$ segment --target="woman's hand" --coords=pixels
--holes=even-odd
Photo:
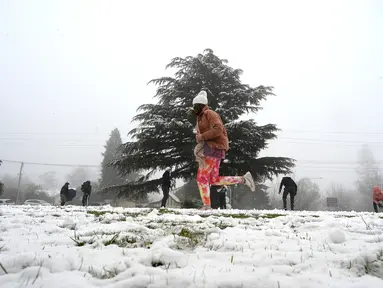
[[[203,140],[202,134],[198,133],[197,132],[196,137],[197,142],[202,142]]]

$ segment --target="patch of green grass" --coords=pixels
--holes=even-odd
[[[309,217],[318,218],[321,216],[317,215],[301,215],[298,217],[306,218],[304,217]],[[287,215],[282,215],[285,216]]]
[[[104,242],[104,245],[107,246],[114,244],[117,244],[117,239],[120,233],[121,232],[119,232],[115,234],[111,239]]]
[[[119,237],[119,233],[121,232],[119,232],[116,234],[110,239],[105,242],[104,243],[105,246],[113,245],[113,244],[118,246],[119,247],[131,247],[131,246],[136,244],[140,247],[139,243],[137,243],[137,239],[133,236]],[[143,246],[146,247],[152,245],[152,242],[148,241],[145,242],[144,241],[142,247]]]
[[[230,217],[236,219],[244,219],[253,218],[258,219],[260,218],[271,219],[279,217],[286,216],[285,214],[278,214],[274,213],[266,214],[247,214],[243,213],[229,214],[224,213],[222,214],[202,214],[198,216],[205,218],[212,216],[221,217]]]
[[[287,216],[284,214],[279,214],[275,213],[277,214],[267,214],[259,215],[258,219],[259,218],[273,219],[278,217]]]
[[[177,211],[173,210],[169,210],[165,208],[166,209],[160,209],[158,214],[161,215],[166,214],[170,214],[181,215],[181,213]]]
[[[364,260],[362,266],[360,264],[360,257],[356,258],[356,259],[341,263],[342,267],[350,270],[351,269],[356,269],[357,273],[361,273],[362,274],[358,276],[362,276],[364,274],[370,275],[378,278],[383,279],[382,276],[381,271],[383,263],[383,249],[382,249],[376,253],[376,259],[373,259],[373,260],[366,256],[363,256]]]
[[[76,246],[81,247],[85,245],[86,243],[85,241],[77,239],[70,237],[70,239],[74,241],[76,244]]]
[[[98,217],[102,215],[104,215],[108,213],[112,214],[115,212],[109,211],[99,211],[93,210],[89,210],[88,209],[87,214],[96,215],[94,216]]]
[[[203,237],[203,233],[199,232],[195,232],[183,227],[179,233],[178,232],[178,236],[183,237],[188,239],[189,243],[191,246],[195,246],[200,243]]]
[[[366,274],[377,277],[382,279],[382,277],[380,273],[381,269],[381,265],[383,264],[383,257],[379,256],[379,252],[377,255],[377,259],[372,261],[369,261],[366,256],[364,266],[365,274]]]
[[[186,228],[182,228],[178,235],[182,237],[192,238],[193,235],[191,231]]]
[[[334,215],[334,218],[353,218],[358,217],[360,216],[354,215]]]
[[[200,214],[198,215],[202,218],[207,218],[211,216],[220,216],[222,215],[214,214]],[[224,216],[223,214],[222,216]]]
[[[115,219],[103,219],[99,218],[99,221],[103,224],[110,224],[114,222],[122,222],[126,221],[127,218],[123,216]]]
[[[144,246],[148,248],[149,249],[153,243],[154,242],[149,241],[145,241],[144,244]]]
[[[258,218],[273,219],[278,217],[287,216],[284,214],[276,214],[272,213],[268,214],[248,214],[242,213],[232,214],[228,214],[224,213],[226,214],[210,214],[212,215],[206,214],[202,214],[199,216],[206,218],[211,216],[224,217],[230,217],[236,219],[246,219],[251,218],[260,219]]]
[[[223,223],[223,221],[222,221],[217,225],[215,226],[219,228],[222,230],[227,229],[225,228],[233,227],[233,225],[227,223]]]
[[[126,244],[133,244],[137,243],[137,240],[135,238],[131,237],[124,237],[124,238],[120,240],[122,241],[119,241],[118,246],[120,247],[124,247],[129,245]]]
[[[135,212],[124,212],[123,215],[127,217],[130,217],[135,218],[140,216],[144,216],[148,214],[149,213]]]
[[[91,239],[87,241],[80,239],[80,235],[76,234],[76,230],[74,230],[74,237],[70,237],[71,240],[75,242],[76,246],[81,247],[86,245],[84,244],[93,244],[94,242],[94,238],[96,237],[94,237]]]
[[[74,237],[70,237],[71,240],[75,242],[76,246],[80,247],[84,246],[88,244],[90,245],[95,243],[95,238],[100,239],[100,236],[105,236],[112,235],[106,239],[102,240],[102,244],[106,246],[115,245],[119,247],[150,247],[153,243],[150,241],[137,242],[137,239],[135,235],[139,235],[139,232],[135,232],[131,235],[127,236],[122,236],[120,235],[121,231],[120,231],[116,233],[107,233],[109,232],[104,233],[96,234],[90,239],[89,238],[85,239],[81,237],[77,234],[75,233]]]
[[[222,217],[227,217],[227,218],[231,217],[237,219],[243,219],[250,218],[253,216],[245,214],[241,213],[242,214],[200,214],[199,216],[203,218],[206,218],[211,216]]]
[[[126,211],[122,213],[120,213],[126,217],[130,217],[135,218],[141,216],[145,216],[149,214],[153,209],[149,210],[146,210],[138,212],[132,212]],[[97,217],[104,215],[108,213],[113,214],[117,213],[118,212],[110,211],[101,211],[93,210],[89,210],[88,209],[87,214],[94,215]],[[170,210],[165,208],[166,209],[159,209],[158,215],[168,214],[181,215],[182,215],[182,213],[178,211],[174,210]],[[121,218],[117,220],[119,221],[123,221],[125,220],[120,220]]]
[[[231,214],[229,215],[221,215],[227,217],[231,217],[235,219],[246,219],[252,217],[246,214]]]

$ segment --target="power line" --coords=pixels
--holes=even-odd
[[[313,133],[334,134],[343,134],[364,135],[383,135],[383,132],[372,132],[350,131],[331,131],[315,130],[293,129],[281,129],[281,132],[303,133]],[[0,134],[11,135],[65,135],[77,135],[81,136],[86,135],[100,135],[103,133],[95,132],[91,133],[83,132],[77,132],[79,133],[71,132],[12,132],[0,131]]]
[[[106,142],[106,140],[105,139],[97,138],[83,138],[85,137],[79,138],[66,138],[48,137],[40,138],[42,137],[37,138],[22,136],[15,137],[7,136],[2,136],[1,135],[0,140],[9,140],[22,141],[41,140],[48,140],[46,139],[53,140],[66,141],[70,141],[74,142],[74,141],[78,142],[87,141],[91,141],[95,142],[98,141],[102,142]]]
[[[59,164],[47,163],[29,162],[13,160],[9,160],[1,159],[3,162],[12,163],[19,163],[17,164],[23,163],[29,165],[49,166],[64,167],[73,167],[92,168],[100,168],[100,165],[86,165],[80,164],[76,165],[72,164]]]
[[[309,169],[321,170],[330,171],[357,171],[360,170],[356,168],[340,167],[324,167],[306,166],[301,166],[297,165],[299,166],[295,166],[296,168]],[[370,168],[372,169],[363,169],[363,171],[369,171],[373,172],[379,170],[376,168],[377,169]]]
[[[305,138],[283,137],[279,137],[271,141],[275,141],[282,140],[289,143],[300,144],[335,144],[339,146],[359,146],[365,144],[374,146],[383,147],[383,141],[363,141],[341,140],[326,139],[310,138]],[[52,145],[52,143],[43,143],[51,146],[60,147],[99,147],[104,144],[95,144],[91,143],[83,144],[85,142],[90,141],[97,141],[93,139],[62,139],[52,138],[48,141],[55,142],[53,141],[68,142],[69,143],[57,144]],[[30,138],[18,138],[0,137],[0,141],[11,141],[15,142],[20,141],[37,141],[35,142],[44,141],[48,139]],[[79,144],[75,143],[71,143],[69,142],[81,142]],[[103,140],[99,140],[100,142]]]
[[[367,144],[371,146],[378,147],[383,147],[383,145],[377,145],[373,143],[365,142],[359,144],[359,143],[350,144],[352,143],[347,144],[344,144],[332,142],[310,142],[294,141],[286,140],[288,141],[283,141],[285,142],[295,144],[314,145],[326,145],[330,144],[343,147],[359,147],[364,144]],[[282,138],[281,140],[283,140]],[[274,141],[276,141],[275,139]]]
[[[332,134],[355,135],[383,135],[383,132],[372,132],[350,131],[331,131],[311,130],[291,129],[281,129],[280,132],[282,133],[286,132],[295,133],[313,133]],[[5,132],[0,132],[0,135],[41,135],[54,136],[52,135],[59,136],[66,136],[71,135],[69,136],[77,135],[75,136],[94,135],[102,135],[102,133],[95,132],[93,133],[89,133],[83,132],[79,133],[71,132],[20,132],[7,132],[3,131]],[[103,139],[99,139],[101,140],[105,140],[104,137]]]
[[[317,164],[358,164],[363,163],[365,162],[355,161],[330,161],[324,160],[326,161],[320,160],[298,160],[296,161],[300,163]],[[383,160],[374,160],[374,162],[370,164],[374,164],[383,163]]]
[[[334,167],[334,165],[359,165],[360,163],[356,161],[331,161],[311,160],[296,160],[296,167],[311,168],[316,168],[325,169],[329,168],[338,169],[348,169],[352,170],[355,167]],[[50,166],[65,167],[83,167],[96,168],[100,168],[100,165],[84,164],[67,164],[53,163],[33,162],[29,162],[14,160],[0,159],[5,163],[15,163],[20,164],[22,163],[30,165]],[[383,163],[383,160],[375,160],[373,164],[379,164]],[[321,166],[323,165],[329,165],[327,166]]]
[[[304,130],[286,129],[281,129],[281,132],[301,133],[314,133],[333,134],[340,134],[359,135],[383,135],[383,132],[367,132],[353,131],[355,132],[349,131],[329,131],[311,130]]]
[[[52,142],[56,141],[65,142],[70,142],[65,144],[65,145],[69,145],[73,144],[74,145],[79,145],[75,143],[69,143],[72,142],[88,142],[88,143],[84,145],[89,145],[98,146],[103,144],[95,144],[96,140],[98,142],[105,142],[104,140],[98,139],[83,139],[85,138],[79,139],[73,139],[66,138],[68,139],[50,138],[23,138],[5,137],[0,137],[0,140],[5,141],[46,141],[48,140]],[[90,142],[94,142],[93,143],[89,143]]]
[[[320,169],[300,169],[300,170],[308,172],[312,172],[325,173],[327,172],[334,173],[332,172],[337,173],[357,173],[357,171],[355,170],[344,170],[328,169],[324,170]]]
[[[80,136],[87,135],[99,135],[103,133],[93,132],[95,133],[79,132],[80,133],[71,132],[67,133],[63,132],[0,132],[0,134],[3,134],[8,135],[6,134],[13,135],[23,135],[21,134],[30,135],[76,135]]]
[[[285,137],[279,137],[276,139],[287,140],[292,140],[297,141],[295,140],[302,141],[306,141],[325,142],[344,143],[367,144],[365,143],[372,144],[379,144],[383,145],[383,141],[375,142],[377,141],[363,141],[337,140],[327,139],[309,138],[303,138]]]

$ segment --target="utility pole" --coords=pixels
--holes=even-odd
[[[19,201],[20,187],[22,175],[22,169],[23,171],[24,164],[22,161],[21,163],[19,175],[18,184],[17,193],[16,204],[19,204]]]

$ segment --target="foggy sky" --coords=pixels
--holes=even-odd
[[[357,152],[363,143],[369,143],[377,161],[383,164],[383,130],[382,126],[383,88],[383,1],[132,1],[0,1],[0,159],[32,162],[100,165],[103,147],[112,129],[119,128],[124,142],[128,139],[126,135],[136,124],[130,122],[140,104],[154,102],[155,86],[146,84],[151,79],[170,74],[164,68],[174,56],[194,56],[207,48],[212,48],[217,56],[228,59],[231,67],[244,69],[243,82],[253,86],[270,85],[275,87],[275,96],[262,103],[264,109],[255,115],[248,115],[260,124],[275,123],[283,130],[262,156],[287,156],[297,159],[296,176],[301,177],[324,178],[315,182],[324,186],[334,181],[351,185],[355,180]],[[49,170],[56,170],[62,177],[73,168],[25,165],[25,173],[33,178]],[[5,163],[0,168],[0,175],[6,173],[17,174],[20,165]],[[98,168],[90,168],[96,174]]]

